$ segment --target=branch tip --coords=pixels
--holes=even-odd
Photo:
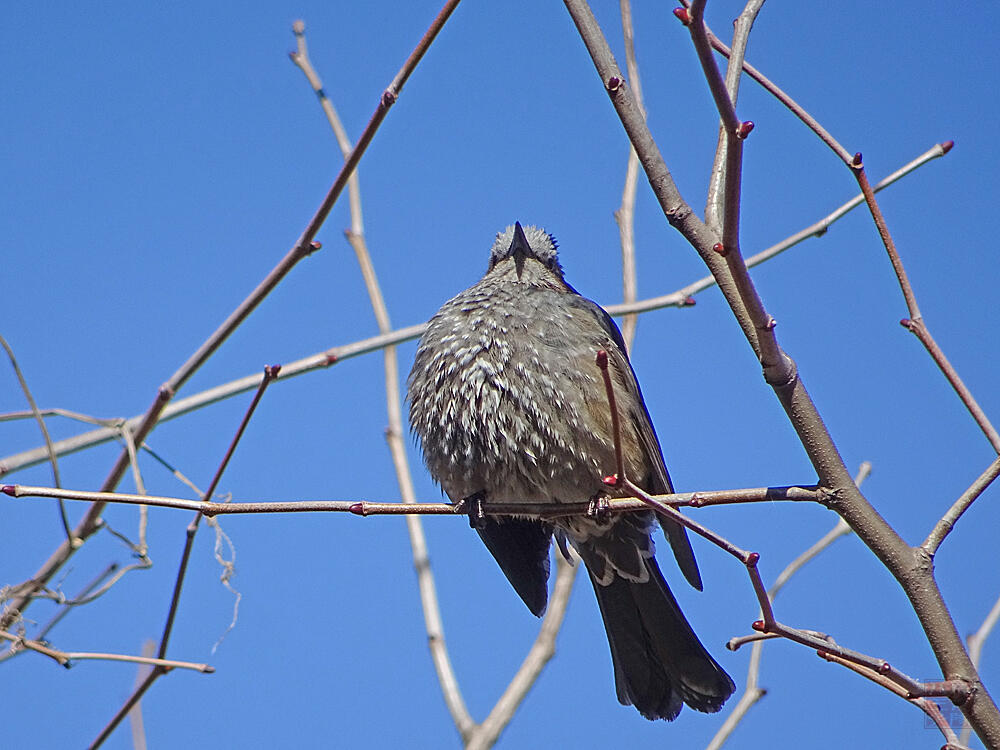
[[[0,492],[9,496],[16,497],[16,486],[14,485],[5,484],[5,485],[0,486]]]
[[[852,159],[851,163],[851,167],[855,169],[859,169],[863,167],[863,157],[861,151],[855,153]]]
[[[760,554],[756,552],[750,552],[747,557],[746,565],[751,566],[756,566],[760,558]]]
[[[606,371],[608,367],[608,355],[607,351],[602,349],[597,352],[596,359],[596,364],[602,371]]]
[[[304,20],[298,19],[293,22],[292,30],[295,35],[300,35],[304,33],[305,29],[305,25]]]
[[[949,140],[940,144],[943,153],[946,154],[953,148],[954,144],[954,140]]]
[[[691,22],[690,12],[685,7],[678,7],[673,10],[673,13],[678,20],[685,26],[689,26]]]

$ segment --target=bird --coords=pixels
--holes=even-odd
[[[554,237],[541,228],[516,223],[498,233],[491,247],[487,271],[480,281],[446,302],[430,320],[419,342],[407,386],[410,425],[430,474],[457,507],[469,513],[470,522],[529,611],[540,618],[547,605],[550,547],[554,538],[568,560],[567,540],[586,567],[607,633],[618,700],[650,720],[677,718],[683,703],[700,712],[718,712],[736,688],[731,678],[705,649],[679,607],[657,563],[652,532],[659,522],[685,579],[699,591],[703,583],[685,528],[674,520],[652,510],[622,513],[601,512],[599,500],[631,494],[604,481],[617,469],[611,410],[602,374],[595,363],[598,352],[606,352],[619,419],[623,473],[652,495],[673,492],[658,440],[617,324],[601,306],[579,294],[565,279]],[[557,517],[488,515],[482,505],[490,503],[591,503],[591,513]]]

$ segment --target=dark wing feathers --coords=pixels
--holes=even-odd
[[[645,489],[652,494],[667,494],[673,492],[673,487],[667,471],[658,439],[642,395],[640,387],[631,366],[624,341],[617,325],[608,313],[597,304],[581,296],[576,299],[578,304],[591,310],[615,344],[616,351],[609,351],[609,356],[619,360],[619,369],[626,374],[626,386],[632,393],[638,406],[630,415],[650,464],[653,468],[653,473]],[[685,528],[659,512],[657,517],[670,544],[680,570],[691,585],[700,591],[704,588],[692,547]]]
[[[535,519],[503,518],[486,516],[478,521],[477,532],[501,568],[510,583],[532,613],[539,617],[544,613],[547,603],[547,584],[549,573],[549,550],[553,529],[551,525]]]

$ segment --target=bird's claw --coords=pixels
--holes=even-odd
[[[460,500],[455,506],[455,512],[467,514],[469,518],[470,528],[479,529],[485,526],[486,515],[483,509],[483,501],[485,497],[485,493],[481,491]]]
[[[606,495],[600,493],[589,500],[586,516],[595,520],[600,523],[604,523],[608,521],[611,515],[610,504]]]

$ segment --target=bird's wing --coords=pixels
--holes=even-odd
[[[550,524],[534,519],[486,517],[477,521],[476,527],[480,537],[495,559],[510,583],[532,613],[539,617],[544,613],[547,603],[547,583],[550,569],[549,550],[553,529]]]
[[[652,472],[645,489],[652,494],[664,494],[673,492],[672,484],[666,468],[659,442],[641,392],[640,387],[629,360],[624,340],[616,323],[602,307],[578,294],[579,305],[591,311],[607,333],[613,344],[608,351],[609,358],[613,363],[616,370],[624,374],[625,386],[633,397],[631,401],[636,405],[629,414]],[[658,513],[657,517],[670,544],[678,565],[688,582],[699,591],[703,588],[700,572],[685,528],[665,515]]]

